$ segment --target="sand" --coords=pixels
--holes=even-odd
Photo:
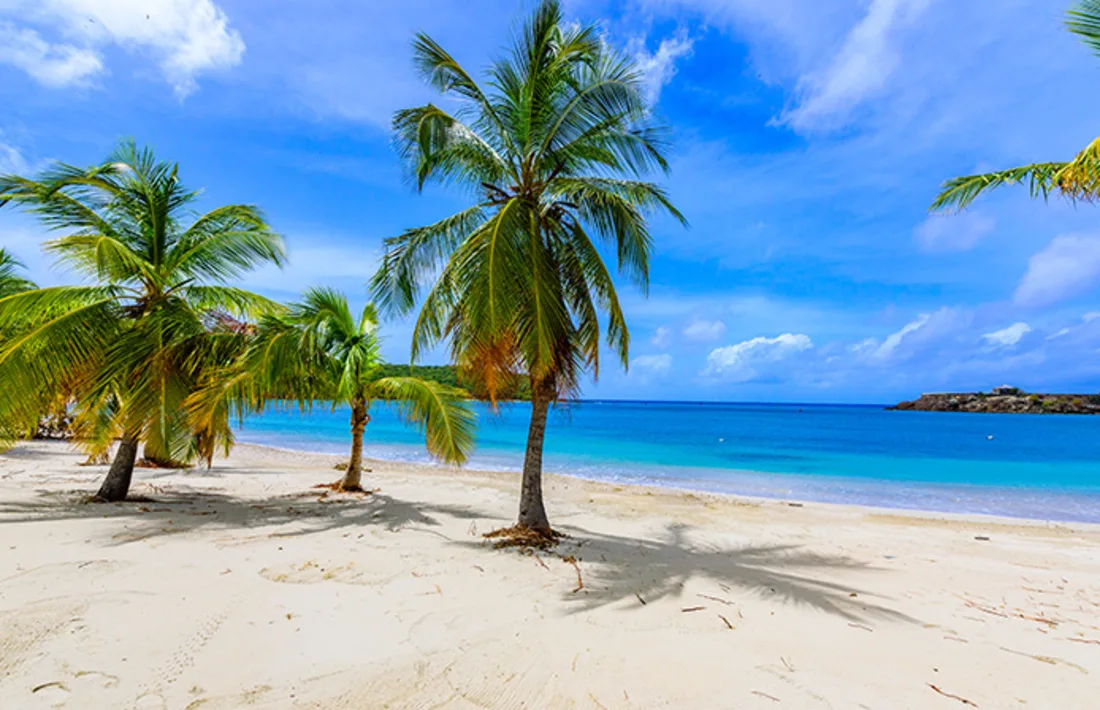
[[[133,492],[147,502],[85,504],[104,469],[78,467],[81,456],[62,444],[34,442],[0,457],[0,707],[97,709],[376,708],[931,708],[1096,708],[1100,692],[1100,527],[904,513],[811,503],[759,501],[549,477],[545,490],[552,521],[571,537],[552,553],[492,549],[481,534],[511,522],[516,504],[517,476],[375,462],[364,483],[380,489],[370,496],[326,495],[312,485],[334,480],[336,458],[243,446],[209,471],[139,470]]]

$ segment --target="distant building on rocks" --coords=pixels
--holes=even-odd
[[[1000,396],[1017,395],[1022,393],[1019,388],[1008,385],[1001,385],[1001,386],[993,388],[992,393],[994,395]]]

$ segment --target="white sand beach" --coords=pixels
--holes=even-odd
[[[132,494],[148,501],[85,505],[104,469],[79,467],[82,456],[60,443],[31,443],[0,456],[0,706],[6,709],[461,708],[944,708],[1095,708],[1100,686],[1100,527],[901,513],[810,503],[801,506],[548,477],[547,498],[553,523],[571,537],[550,553],[495,550],[480,535],[513,520],[518,485],[516,475],[465,472],[374,462],[363,483],[380,489],[371,496],[327,495],[311,486],[334,479],[336,458],[242,446],[212,469],[183,472],[139,469]]]

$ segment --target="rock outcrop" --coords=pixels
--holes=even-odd
[[[923,394],[918,400],[902,402],[887,409],[900,410],[951,412],[1043,414],[1100,414],[1100,394],[1029,394],[1018,391],[1014,394],[952,393]]]

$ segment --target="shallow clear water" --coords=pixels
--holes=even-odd
[[[1100,522],[1100,416],[1000,415],[884,411],[881,406],[849,406],[588,401],[563,406],[553,412],[546,443],[545,469],[597,479],[645,483],[760,496],[956,512],[983,513],[1044,519]],[[349,446],[348,411],[318,408],[311,414],[275,410],[246,420],[240,440],[288,448],[345,454]],[[530,405],[518,403],[504,406],[497,415],[478,404],[478,445],[471,467],[516,470],[521,464]],[[427,461],[421,438],[385,407],[375,407],[364,444],[368,457]]]

